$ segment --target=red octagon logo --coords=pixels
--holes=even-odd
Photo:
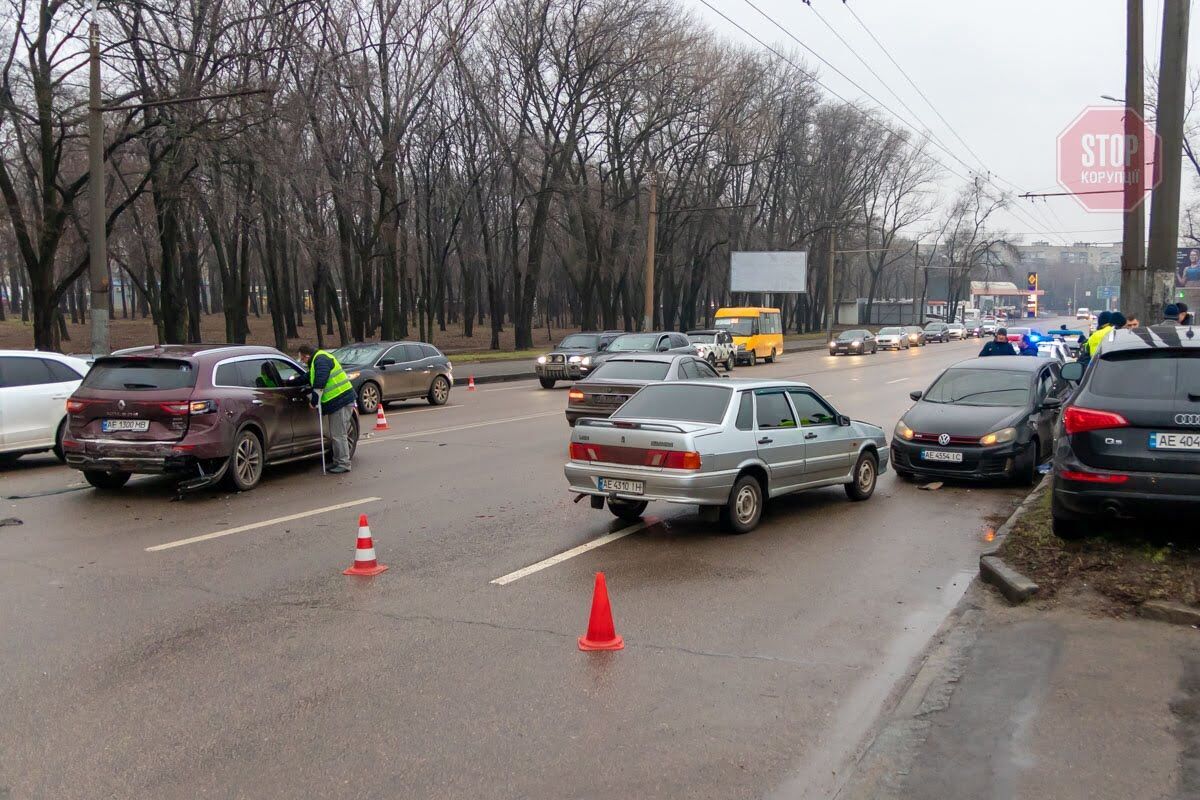
[[[1085,209],[1095,212],[1118,212],[1134,209],[1157,183],[1153,162],[1158,143],[1155,131],[1134,111],[1135,121],[1127,133],[1125,123],[1125,107],[1088,107],[1059,134],[1057,141],[1057,176],[1059,185],[1074,196]],[[1133,166],[1126,178],[1127,161]],[[1132,189],[1126,192],[1127,182]]]

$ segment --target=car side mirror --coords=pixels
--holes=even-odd
[[[1077,362],[1070,362],[1063,365],[1061,369],[1061,374],[1064,379],[1073,383],[1079,383],[1083,377],[1084,371],[1084,364]]]
[[[839,414],[836,419],[839,426],[845,427],[851,425],[851,418],[845,415]]]
[[[601,342],[598,346],[598,351],[601,352],[607,350],[608,344],[603,342]]]
[[[1061,408],[1063,404],[1063,400],[1061,398],[1053,397],[1047,397],[1041,401],[1041,408],[1044,409],[1049,410]]]
[[[377,366],[382,368],[396,364],[396,360],[392,358],[384,358],[378,362]]]
[[[919,391],[913,391],[909,393],[910,398],[914,401],[918,401],[923,397],[923,392],[918,390]]]

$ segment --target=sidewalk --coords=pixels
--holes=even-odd
[[[1098,602],[1085,590],[1060,600],[1048,609],[1033,605],[1010,607],[993,592],[977,582],[857,765],[838,796],[839,800],[944,800],[993,798],[1117,800],[1200,797],[1200,635],[1192,628],[1133,618],[1118,619],[1094,615]]]
[[[477,384],[524,380],[531,380],[537,377],[533,369],[534,359],[487,361],[455,364],[455,382],[464,384],[470,375],[474,377]],[[824,338],[814,340],[806,339],[793,341],[785,338],[786,353],[792,353],[823,349],[827,346]],[[454,356],[450,353],[449,359],[454,364]]]

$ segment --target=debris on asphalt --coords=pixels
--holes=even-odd
[[[13,517],[0,519],[0,527],[9,526],[16,526],[23,525],[23,520]]]
[[[918,488],[923,490],[934,491],[938,490],[944,486],[943,482],[937,481],[929,483],[920,485],[919,484]]]

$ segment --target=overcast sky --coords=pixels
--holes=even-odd
[[[855,12],[990,170],[1025,191],[1056,192],[1056,135],[1088,105],[1108,105],[1099,95],[1124,96],[1125,0],[848,0]],[[932,130],[958,157],[975,166],[978,162],[936,116],[840,0],[811,0],[820,15],[799,0],[753,0],[764,12],[915,127]],[[1018,200],[1020,211],[1005,214],[1000,224],[1029,242],[1039,239],[1106,242],[1120,239],[1120,215],[1085,212],[1071,196],[1038,201]],[[757,36],[790,56],[799,50],[827,86],[848,99],[875,105],[874,101],[819,61],[743,0],[707,0]],[[1147,68],[1157,67],[1163,0],[1145,0]],[[759,48],[758,44],[696,0],[680,0],[723,35]],[[918,123],[823,22],[822,16],[920,117]],[[933,147],[930,152],[949,167],[966,176],[965,166]],[[1193,181],[1184,169],[1185,205],[1193,191]],[[949,175],[942,185],[950,193],[963,182]],[[1200,63],[1196,37],[1191,36],[1191,64]],[[1200,28],[1200,9],[1193,8],[1191,33]],[[1039,231],[1055,231],[1053,238]]]

